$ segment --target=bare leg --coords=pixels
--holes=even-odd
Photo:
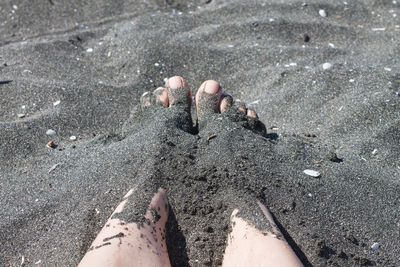
[[[118,266],[122,267],[129,266],[138,266],[142,267],[149,266],[170,266],[165,237],[165,226],[168,216],[168,202],[166,194],[163,189],[159,189],[152,199],[145,216],[148,220],[149,224],[145,223],[139,227],[138,223],[127,223],[111,216],[92,244],[91,248],[80,262],[79,267],[90,266],[90,267],[113,266]],[[122,211],[125,205],[134,205],[128,202],[129,195],[133,193],[131,189],[114,212],[113,215]],[[155,219],[150,210],[155,210],[158,214]],[[157,231],[153,232],[154,226]]]
[[[231,217],[232,231],[229,235],[227,248],[226,248],[223,262],[223,266],[277,266],[285,266],[290,267],[303,266],[302,264],[288,244],[283,238],[278,239],[277,235],[282,236],[279,230],[276,226],[271,215],[265,206],[258,202],[258,203],[266,218],[273,228],[273,233],[259,230],[241,218],[237,216],[238,210],[234,210]]]

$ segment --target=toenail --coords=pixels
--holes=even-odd
[[[220,84],[217,82],[213,80],[209,80],[205,82],[204,87],[204,92],[208,93],[209,94],[215,94],[219,92],[220,90]]]
[[[178,76],[173,76],[175,77],[171,77],[166,83],[166,86],[172,89],[176,89],[184,87],[184,81],[182,77]]]

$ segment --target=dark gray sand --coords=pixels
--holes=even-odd
[[[229,216],[234,208],[239,208],[243,216],[262,228],[267,227],[261,219],[254,200],[259,200],[269,208],[286,238],[306,266],[399,266],[400,218],[400,124],[399,3],[395,1],[312,1],[305,5],[300,1],[105,1],[4,1],[0,3],[0,266],[76,266],[107,219],[129,189],[134,188],[138,204],[127,218],[137,220],[159,185],[166,188],[171,206],[166,240],[174,266],[219,265],[229,229]],[[240,98],[256,111],[268,130],[264,136],[243,127],[243,122],[233,122],[226,116],[209,118],[198,133],[180,126],[176,110],[152,109],[129,119],[130,111],[138,106],[140,95],[163,84],[164,78],[180,74],[186,78],[194,91],[205,79],[216,79],[235,98]],[[318,170],[322,175],[316,179],[302,173],[306,169]],[[56,149],[44,146],[54,137]],[[48,128],[57,131],[57,136],[46,136]],[[325,9],[327,17],[320,16],[319,9]],[[379,250],[370,248],[375,243],[379,243]],[[71,135],[78,136],[76,141],[69,141]]]

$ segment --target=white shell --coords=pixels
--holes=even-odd
[[[332,66],[332,64],[327,62],[328,63],[324,63],[322,66],[323,69],[326,70],[331,68]]]
[[[59,100],[58,100],[54,102],[53,105],[54,106],[55,106],[59,105],[61,101]]]
[[[371,245],[371,249],[376,250],[378,250],[380,248],[380,244],[378,243],[374,243]]]
[[[46,131],[46,135],[56,136],[54,135],[56,135],[56,131],[52,130],[53,129],[49,129]]]
[[[313,170],[307,169],[303,171],[305,174],[313,177],[318,177],[320,176],[320,172]]]
[[[73,135],[72,136],[71,135],[69,139],[72,141],[78,140],[77,139],[77,137]]]
[[[325,10],[321,9],[319,11],[319,15],[322,17],[327,17],[327,14]]]

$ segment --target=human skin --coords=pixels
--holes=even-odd
[[[242,218],[238,217],[237,214],[239,210],[235,209],[231,216],[232,231],[229,235],[222,266],[224,267],[239,266],[275,266],[279,267],[290,266],[296,267],[299,266],[303,266],[301,262],[286,241],[282,238],[278,239],[277,236],[282,236],[279,230],[276,226],[271,215],[265,206],[258,202],[263,214],[272,226],[274,232],[262,231],[252,225]]]
[[[171,266],[167,250],[165,235],[165,226],[168,216],[168,202],[165,190],[159,189],[157,193],[153,196],[145,216],[149,220],[150,224],[143,223],[143,226],[136,223],[127,223],[118,218],[113,218],[114,214],[122,212],[125,206],[133,204],[128,202],[128,197],[134,192],[131,190],[125,195],[124,199],[118,206],[96,238],[93,242],[90,249],[85,255],[78,266],[80,267],[89,266],[93,267],[120,266]],[[156,221],[151,212],[151,209],[159,210],[158,214],[161,217]],[[156,232],[153,231],[153,227],[160,230]]]
[[[160,188],[153,197],[145,216],[150,224],[127,223],[117,218],[113,218],[114,214],[122,212],[126,205],[135,205],[129,202],[129,196],[135,192],[129,191],[94,241],[91,247],[80,263],[78,267],[96,266],[171,266],[166,245],[165,227],[168,217],[168,201],[166,191]],[[232,230],[228,237],[227,245],[223,260],[223,266],[303,266],[280,232],[267,208],[258,201],[261,214],[271,227],[272,231],[261,230],[237,215],[239,210],[235,208],[230,218]],[[190,111],[192,93],[186,81],[182,77],[174,76],[167,81],[165,87],[158,88],[152,93],[147,92],[142,96],[141,103],[142,108],[146,108],[154,104],[162,106],[166,108],[177,103],[183,104]],[[233,105],[232,97],[223,92],[218,82],[210,80],[202,84],[196,94],[195,101],[198,119],[201,120],[203,115],[211,112],[222,113]],[[235,104],[242,113],[254,119],[258,119],[257,114],[252,109],[247,109],[244,103],[239,102]],[[157,219],[153,217],[151,210],[158,210]],[[173,90],[181,90],[176,95]]]

